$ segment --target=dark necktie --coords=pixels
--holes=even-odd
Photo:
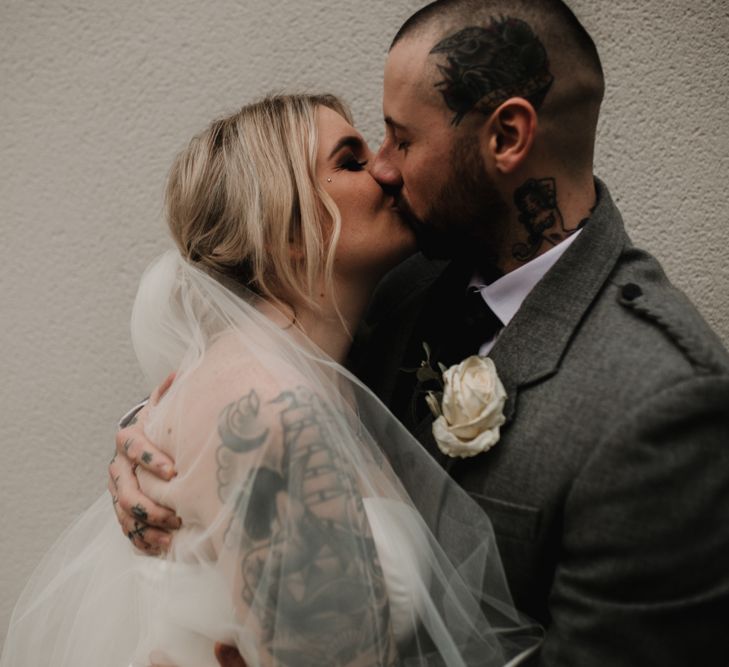
[[[483,298],[479,290],[469,287],[466,293],[464,308],[464,323],[462,335],[463,345],[463,351],[466,355],[477,354],[481,345],[493,339],[503,326],[499,319]]]

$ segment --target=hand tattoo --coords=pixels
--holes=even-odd
[[[144,539],[144,535],[148,527],[137,521],[135,521],[133,530],[128,532],[127,536],[132,542],[135,538],[139,538],[145,545],[147,544]]]
[[[131,514],[137,519],[144,522],[148,522],[148,514],[142,505],[138,503],[131,508]]]

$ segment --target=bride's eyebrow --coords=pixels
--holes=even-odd
[[[339,139],[327,158],[330,159],[340,150],[345,147],[351,148],[355,151],[361,151],[363,148],[363,141],[360,137],[353,135],[346,136]]]

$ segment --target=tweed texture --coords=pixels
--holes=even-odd
[[[422,341],[435,340],[440,356],[449,362],[448,341],[458,337],[459,324],[449,306],[466,284],[468,272],[457,266],[431,265],[420,256],[391,274],[381,287],[369,319],[369,337],[360,349],[361,374],[423,443],[488,512],[495,528],[504,565],[516,605],[549,628],[539,660],[541,665],[726,665],[729,647],[722,624],[729,615],[729,575],[724,564],[729,548],[729,536],[724,528],[729,520],[729,354],[685,296],[670,284],[655,258],[632,246],[606,187],[597,181],[598,206],[580,236],[529,295],[490,353],[508,394],[501,440],[492,450],[469,460],[448,459],[437,452],[431,433],[432,417],[421,406],[412,411],[413,376],[398,370],[417,359]]]

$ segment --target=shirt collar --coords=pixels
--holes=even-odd
[[[469,289],[475,289],[479,291],[487,304],[505,327],[508,325],[515,315],[530,292],[575,240],[582,230],[578,230],[556,246],[522,266],[501,277],[489,285],[485,285],[482,278],[477,274],[473,276],[469,284]]]

